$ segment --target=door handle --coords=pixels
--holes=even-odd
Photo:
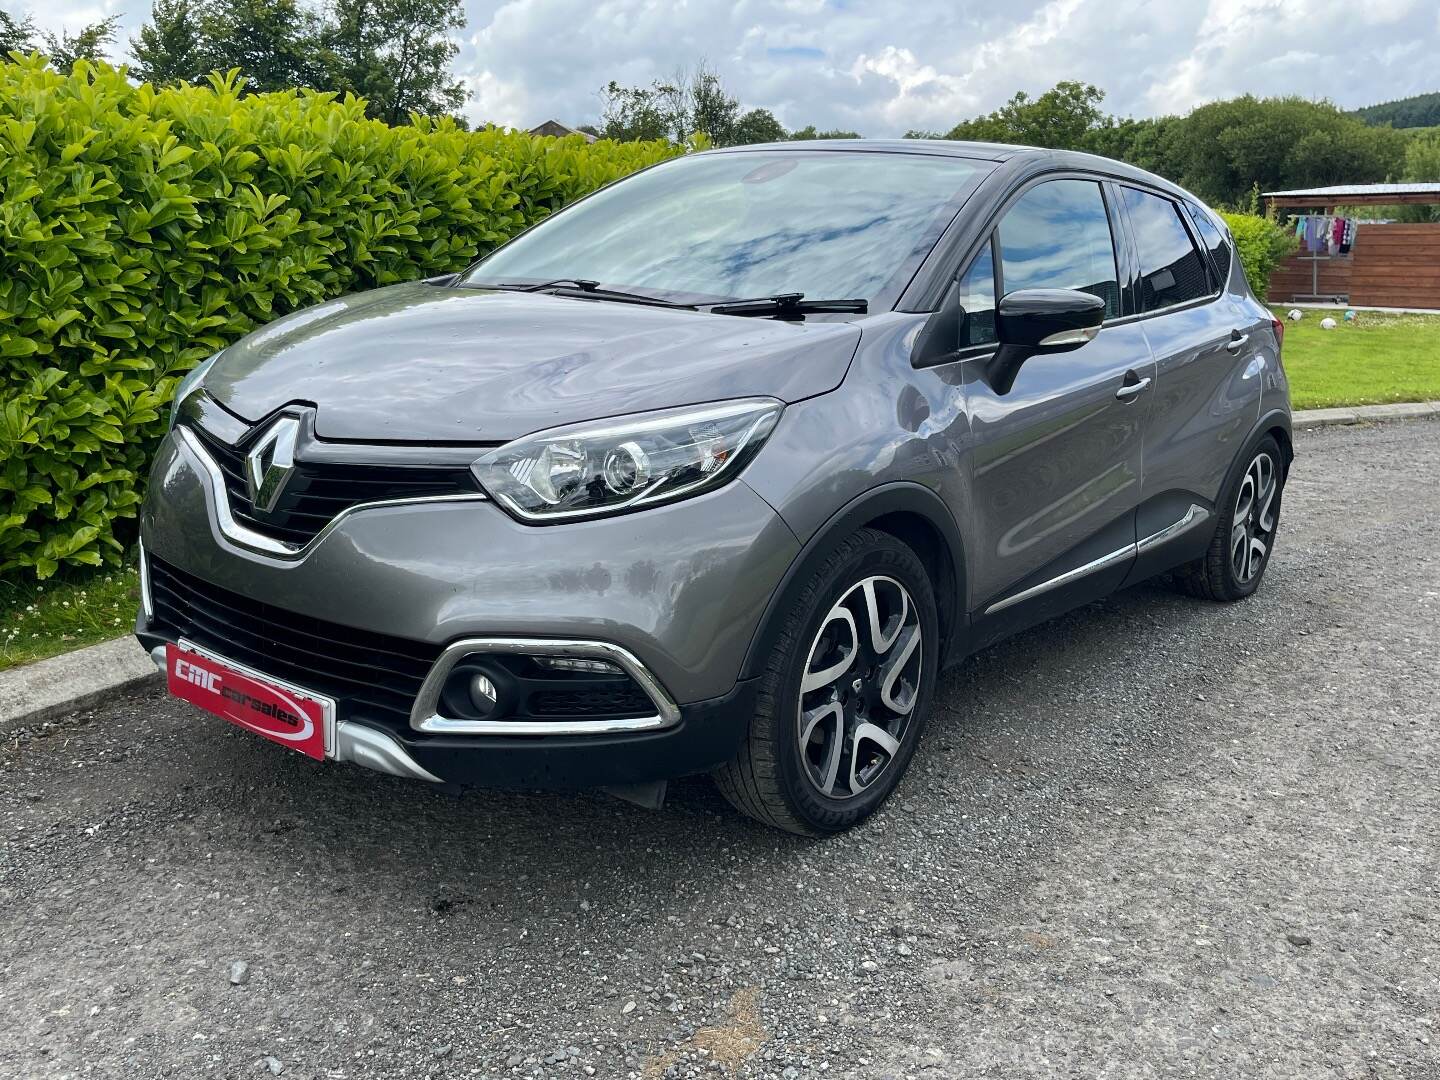
[[[1232,335],[1230,341],[1225,345],[1226,350],[1232,353],[1237,353],[1249,340],[1249,333],[1242,334],[1237,331],[1232,331]]]
[[[1152,379],[1147,376],[1135,382],[1122,385],[1114,394],[1117,399],[1123,401],[1130,401],[1149,388]]]

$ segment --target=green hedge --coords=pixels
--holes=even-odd
[[[1267,300],[1269,278],[1274,270],[1287,258],[1297,250],[1298,244],[1292,230],[1286,229],[1267,217],[1248,214],[1221,212],[1221,216],[1229,227],[1234,238],[1237,251],[1248,281],[1257,298],[1263,302]]]
[[[492,128],[469,134],[447,120],[394,128],[365,119],[362,103],[305,91],[242,97],[234,76],[209,86],[166,89],[132,85],[114,68],[82,64],[63,77],[35,57],[0,65],[0,574],[32,571],[45,578],[62,565],[116,563],[132,530],[149,460],[165,429],[167,402],[178,379],[198,361],[275,316],[342,294],[460,268],[525,226],[598,186],[680,151],[663,143],[622,143],[542,138]]]

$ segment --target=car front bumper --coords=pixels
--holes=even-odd
[[[547,527],[522,526],[489,501],[427,502],[373,507],[348,515],[296,558],[276,558],[231,542],[220,526],[216,489],[193,450],[172,435],[157,456],[140,528],[146,558],[183,576],[188,585],[247,599],[267,614],[262,624],[237,628],[247,650],[232,659],[304,686],[308,664],[324,693],[324,656],[312,657],[281,630],[292,619],[415,644],[416,656],[444,658],[458,642],[579,642],[621,653],[634,662],[663,722],[628,730],[600,724],[540,729],[451,730],[426,723],[424,707],[406,719],[339,702],[338,757],[403,775],[498,787],[567,787],[640,783],[703,771],[733,756],[748,727],[754,687],[737,678],[766,604],[800,547],[771,507],[741,481],[698,498],[634,514]],[[148,593],[135,629],[141,642],[163,661],[163,645],[188,635],[152,613]],[[193,642],[224,657],[230,634],[224,628],[212,639]]]

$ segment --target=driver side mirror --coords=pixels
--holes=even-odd
[[[1072,351],[1091,341],[1098,334],[1105,315],[1105,302],[1101,297],[1076,290],[1042,289],[1024,289],[1009,293],[1000,300],[995,313],[998,348],[988,366],[988,380],[997,394],[1007,394],[1012,387],[1021,365],[1031,356]]]

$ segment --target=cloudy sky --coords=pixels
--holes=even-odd
[[[746,105],[768,107],[788,126],[843,127],[871,136],[899,135],[909,128],[943,129],[963,118],[995,108],[1020,88],[1036,94],[1062,78],[1093,82],[1106,90],[1109,110],[1134,117],[1186,110],[1205,101],[1246,92],[1327,97],[1348,108],[1440,88],[1440,3],[1431,0],[1119,0],[735,0],[466,0],[468,21],[457,68],[473,94],[466,111],[472,119],[526,127],[552,117],[573,125],[598,118],[598,89],[611,79],[641,85],[703,57]],[[126,38],[148,14],[148,0],[0,0],[7,11],[28,6],[40,27],[76,26],[114,12],[122,12]]]

